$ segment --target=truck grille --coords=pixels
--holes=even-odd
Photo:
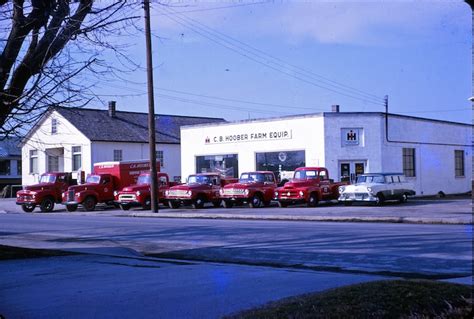
[[[297,197],[297,191],[291,190],[284,190],[281,192],[281,196],[286,197]]]
[[[68,194],[68,201],[74,201],[74,191],[69,191]]]
[[[169,196],[190,196],[188,195],[187,194],[187,190],[170,190],[169,192]]]
[[[122,201],[136,201],[136,195],[132,194],[122,194],[120,195],[119,196],[119,200]]]
[[[243,195],[245,191],[245,189],[240,189],[231,188],[227,189],[224,189],[223,194],[226,195],[232,196],[239,195]]]

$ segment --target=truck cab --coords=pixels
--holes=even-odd
[[[79,205],[82,205],[86,211],[93,211],[97,203],[111,203],[114,199],[114,190],[116,190],[117,186],[113,176],[109,174],[91,174],[88,175],[84,184],[69,187],[67,191],[63,193],[63,203],[66,204],[67,211],[75,211]]]
[[[76,180],[72,178],[72,173],[56,172],[50,172],[41,175],[38,184],[26,186],[22,190],[17,192],[16,200],[16,204],[21,206],[24,212],[31,212],[39,205],[41,212],[50,212],[54,209],[55,203],[61,203],[61,194],[68,189],[69,186],[76,184]]]
[[[200,174],[194,174],[189,176],[186,184],[179,185],[172,187],[165,192],[165,197],[168,203],[171,208],[177,208],[181,205],[192,205],[193,208],[198,209],[203,208],[206,202],[212,202],[215,207],[220,207],[220,201],[219,192],[220,188],[231,181],[236,181],[236,179],[222,179],[219,173],[202,173]]]
[[[139,175],[136,184],[128,186],[119,191],[115,191],[115,202],[119,205],[122,210],[128,210],[132,207],[137,207],[141,206],[144,210],[149,210],[151,206],[151,173],[143,173]],[[158,187],[158,201],[164,204],[166,202],[165,197],[165,191],[169,189],[170,185],[171,187],[177,184],[169,181],[169,176],[165,173],[157,173]]]
[[[246,172],[242,173],[237,183],[231,183],[226,185],[220,189],[220,196],[222,201],[222,205],[227,208],[231,208],[234,204],[239,205],[246,203],[252,208],[257,208],[262,206],[269,206],[270,203],[273,197],[274,191],[277,186],[276,179],[274,173],[270,171],[257,171],[253,172]]]
[[[318,205],[319,201],[337,200],[339,196],[339,186],[348,184],[345,182],[335,182],[329,178],[329,173],[327,169],[323,167],[301,167],[296,169],[292,180],[291,180],[275,190],[274,197],[278,202],[280,207],[285,207],[291,204],[305,203],[310,207],[314,207]]]

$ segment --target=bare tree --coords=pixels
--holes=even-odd
[[[131,62],[118,43],[113,43],[116,35],[120,35],[125,31],[138,30],[133,23],[139,21],[140,1],[99,0],[33,0],[29,1],[17,0],[10,1],[0,0],[0,136],[17,135],[28,129],[51,105],[83,105],[90,100],[89,89],[84,83],[93,83],[84,79],[89,76],[99,76],[105,72],[117,72],[116,65],[110,65],[104,57],[104,52],[109,51],[123,61]]]

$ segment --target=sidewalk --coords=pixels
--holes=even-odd
[[[264,220],[303,221],[348,222],[418,223],[425,224],[459,224],[472,225],[473,221],[472,206],[472,200],[468,197],[461,198],[439,199],[414,199],[405,204],[399,204],[395,202],[387,202],[384,206],[356,205],[349,207],[334,204],[321,204],[317,207],[311,208],[300,206],[284,208],[278,208],[275,203],[270,207],[265,208],[251,209],[246,206],[236,207],[229,209],[208,207],[198,210],[187,207],[172,209],[161,206],[158,214],[139,209],[127,211],[122,211],[118,209],[104,209],[99,207],[95,212],[84,212],[80,210],[69,214],[62,205],[56,205],[55,211],[48,214],[85,215],[104,215],[134,217],[167,218],[190,218],[223,219]],[[0,199],[0,213],[23,213],[20,206],[16,205],[14,199]],[[40,213],[37,208],[34,213]]]

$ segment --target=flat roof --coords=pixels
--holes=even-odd
[[[384,117],[386,113],[384,112],[320,112],[316,113],[313,113],[294,115],[264,118],[232,121],[225,122],[209,123],[200,124],[192,125],[184,125],[180,127],[184,129],[200,127],[210,127],[239,124],[256,123],[268,122],[286,120],[308,118],[330,117],[345,116],[377,116]],[[442,123],[446,124],[455,125],[467,126],[473,128],[474,125],[466,123],[426,118],[406,115],[392,113],[388,113],[388,116],[408,119],[438,123]]]

